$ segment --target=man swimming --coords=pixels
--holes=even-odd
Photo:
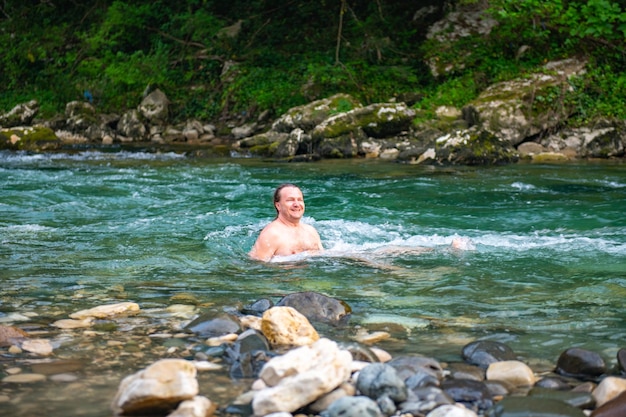
[[[274,193],[274,205],[277,212],[277,217],[261,231],[249,255],[254,260],[269,261],[275,256],[286,256],[304,252],[316,253],[324,249],[323,248],[319,234],[313,226],[301,222],[305,209],[304,197],[300,188],[293,184],[285,183],[277,187]]]
[[[277,212],[277,217],[262,230],[249,254],[252,259],[268,262],[275,256],[287,256],[305,252],[313,254],[319,253],[324,250],[318,231],[312,226],[301,222],[305,210],[305,206],[303,194],[299,187],[289,182],[278,186],[274,193],[274,205]],[[419,247],[400,246],[378,248],[374,253],[380,255],[394,255],[412,253],[422,253],[432,249]],[[471,243],[466,238],[454,238],[451,245],[452,250],[466,250]],[[352,254],[346,257],[357,259],[363,259]]]

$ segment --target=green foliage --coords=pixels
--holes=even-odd
[[[164,90],[172,102],[174,116],[181,119],[195,117],[210,120],[244,113],[250,115],[269,109],[276,116],[291,107],[341,92],[350,94],[366,104],[411,94],[425,97],[417,106],[428,114],[441,105],[463,106],[491,83],[517,77],[551,59],[580,53],[593,57],[589,73],[573,82],[576,92],[566,98],[574,101],[580,118],[605,115],[624,116],[625,79],[618,69],[625,66],[626,10],[622,2],[607,0],[495,0],[488,2],[499,23],[488,37],[471,36],[444,44],[424,39],[428,21],[415,21],[416,2],[381,0],[375,2],[323,0],[315,2],[281,2],[277,0],[189,0],[174,2],[163,0],[58,0],[54,2],[4,2],[0,16],[0,80],[0,108],[4,111],[33,98],[39,99],[44,117],[63,112],[67,101],[82,99],[84,90],[90,91],[99,110],[118,113],[136,107],[147,84],[156,84]],[[437,80],[432,77],[425,62],[454,63],[454,70]],[[437,19],[444,13],[442,2],[423,0],[416,5],[440,7],[431,19]],[[227,76],[222,73],[227,64],[234,63],[236,71]],[[481,0],[458,0],[462,3],[475,3]],[[340,15],[341,4],[347,6]]]

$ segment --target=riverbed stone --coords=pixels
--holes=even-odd
[[[405,380],[417,373],[421,372],[430,375],[435,379],[440,380],[443,378],[443,370],[441,364],[435,359],[423,356],[415,355],[405,355],[396,357],[389,361],[387,363],[395,369],[402,380]]]
[[[19,384],[30,383],[34,383],[44,381],[46,380],[46,376],[41,374],[31,373],[19,373],[14,375],[10,375],[2,379],[2,383],[15,383]]]
[[[618,396],[607,402],[597,408],[592,412],[591,417],[622,417],[626,416],[626,392],[622,392]]]
[[[486,411],[485,417],[519,417],[523,416],[528,417],[586,417],[585,413],[581,410],[577,408],[558,400],[542,398],[536,398],[531,401],[525,397],[518,397],[513,396],[505,398]]]
[[[93,326],[95,319],[92,317],[88,317],[79,320],[71,319],[64,319],[58,320],[52,323],[51,326],[56,327],[62,329],[70,329],[85,328]]]
[[[450,404],[451,405],[443,405],[434,409],[425,416],[427,417],[477,417],[476,413],[464,407]]]
[[[148,414],[166,411],[175,407],[182,401],[191,399],[197,395],[199,390],[198,382],[196,378],[197,370],[192,362],[180,359],[162,359],[152,364],[143,370],[128,376],[122,380],[111,406],[115,414]]]
[[[378,363],[374,363],[367,366],[360,371],[357,380],[356,386],[358,391],[371,398],[377,400],[383,397],[388,397],[395,402],[398,403],[406,400],[408,395],[406,385],[394,367],[389,364]]]
[[[588,350],[580,348],[570,348],[561,353],[558,359],[556,367],[556,372],[562,375],[586,379],[595,379],[606,372],[606,366],[604,360],[598,353]]]
[[[486,372],[486,378],[489,380],[498,380],[506,382],[516,386],[531,386],[535,383],[536,378],[531,368],[523,362],[514,360],[508,361],[501,361],[490,364]]]
[[[302,346],[292,350],[283,355],[275,357],[265,364],[260,373],[260,377],[269,387],[255,393],[252,406],[255,415],[264,415],[275,412],[292,412],[320,398],[348,380],[351,374],[352,355],[346,350],[340,349],[336,343],[324,338],[308,346]]]
[[[288,306],[295,309],[306,317],[310,322],[320,322],[333,324],[337,324],[343,321],[351,313],[351,309],[346,303],[319,293],[308,291],[289,294],[276,303],[276,306]]]
[[[352,397],[343,397],[337,400],[330,405],[327,411],[329,417],[360,417],[364,416],[373,417],[383,417],[383,414],[375,401],[366,396],[354,396]]]
[[[356,387],[352,384],[348,382],[344,382],[338,387],[329,393],[322,396],[307,407],[311,411],[318,414],[323,411],[329,408],[331,404],[340,398],[345,397],[350,397],[356,395]]]
[[[485,381],[485,376],[486,370],[479,366],[466,363],[457,362],[453,362],[448,364],[447,370],[452,378],[459,379],[472,379],[478,381]]]
[[[45,356],[52,354],[53,350],[52,344],[49,340],[45,339],[26,339],[21,344],[21,348],[25,351],[38,355]]]
[[[262,317],[261,328],[263,333],[272,347],[283,346],[303,346],[312,344],[319,339],[319,335],[316,330],[304,315],[299,312],[294,308],[286,306],[275,306],[266,311]]]
[[[618,351],[617,356],[617,360],[619,372],[623,374],[626,374],[626,349],[623,348]]]
[[[185,329],[192,332],[200,337],[207,338],[225,336],[223,335],[235,334],[240,331],[240,324],[228,315],[224,315],[220,317],[216,317],[208,315],[204,315],[197,318],[187,325]]]
[[[107,318],[121,314],[138,312],[140,308],[138,304],[133,302],[123,302],[121,303],[111,304],[98,306],[90,309],[83,310],[70,314],[70,318],[78,320],[82,320],[91,317],[100,319]]]
[[[217,408],[216,404],[206,397],[202,396],[196,396],[191,399],[183,401],[179,404],[175,411],[167,415],[167,417],[208,417],[212,416]]]
[[[13,345],[22,340],[29,337],[28,333],[21,329],[17,327],[12,326],[0,325],[0,347],[9,346]]]
[[[610,376],[603,379],[593,391],[592,394],[596,401],[596,405],[599,407],[610,401],[615,398],[619,395],[626,391],[626,379],[622,378],[614,377]]]
[[[499,361],[513,360],[517,359],[512,349],[505,344],[500,342],[487,340],[478,340],[465,345],[462,350],[462,357],[467,362],[481,367],[486,368],[492,363]]]
[[[468,408],[477,411],[483,411],[489,408],[493,405],[493,400],[490,392],[486,385],[482,382],[468,379],[446,379],[441,383],[441,388],[455,401],[462,404]]]
[[[413,415],[422,415],[435,409],[443,405],[451,405],[456,403],[451,397],[438,387],[430,386],[422,387],[408,390],[408,399],[399,405],[399,409],[402,414],[409,413]]]
[[[535,387],[529,391],[528,396],[530,398],[545,398],[558,400],[566,403],[574,407],[582,409],[590,409],[596,406],[596,402],[593,396],[588,392],[570,390],[566,391],[550,389],[538,387]]]

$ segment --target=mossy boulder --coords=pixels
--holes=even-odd
[[[0,130],[0,149],[34,151],[46,151],[59,149],[61,146],[61,140],[55,134],[53,130],[47,127],[38,126],[32,127],[16,127],[8,129],[4,129]]]
[[[31,100],[31,101],[17,105],[7,113],[0,115],[0,127],[9,128],[13,127],[29,125],[32,121],[39,110],[39,104],[37,100]]]
[[[520,78],[495,84],[489,87],[463,109],[463,115],[469,125],[478,124],[515,146],[523,142],[530,137],[555,128],[567,120],[575,110],[570,101],[566,99],[572,87],[568,82],[569,78],[581,74],[587,62],[573,58],[560,61],[550,62],[543,67],[541,72],[529,75],[525,78]]]
[[[362,106],[360,102],[348,94],[337,94],[324,99],[314,101],[305,105],[295,107],[290,109],[272,124],[272,130],[278,132],[289,133],[294,129],[299,128],[307,132],[332,115],[348,111]]]
[[[401,132],[410,128],[412,121],[415,116],[415,111],[407,107],[405,103],[375,103],[370,105],[332,116],[325,120],[314,128],[311,134],[314,140],[320,140],[328,138],[335,138],[347,135],[357,136],[361,130],[365,135],[375,138],[383,138],[396,135]]]
[[[487,130],[474,127],[466,130],[462,130],[449,134],[437,139],[435,148],[434,159],[439,163],[459,165],[492,165],[513,163],[519,161],[519,156],[517,152],[509,142],[501,139]]]

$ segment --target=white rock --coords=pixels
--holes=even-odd
[[[193,399],[187,400],[180,403],[176,410],[168,415],[167,417],[206,417],[212,415],[216,409],[216,405],[207,398],[203,396],[195,396]]]
[[[507,382],[515,386],[531,386],[535,383],[536,378],[532,370],[524,362],[513,360],[502,361],[491,363],[486,372],[486,376],[487,380],[495,380]]]
[[[592,395],[596,401],[596,407],[599,407],[616,397],[626,390],[626,379],[617,377],[611,377],[611,376],[603,379],[593,391]]]
[[[26,351],[40,355],[45,356],[50,355],[53,351],[53,347],[50,341],[45,339],[25,339],[21,344],[21,348]]]
[[[460,406],[454,405],[442,405],[429,412],[426,417],[477,417],[476,413],[466,408]]]
[[[106,318],[123,313],[131,312],[135,312],[140,310],[138,303],[128,302],[106,305],[99,306],[89,309],[76,312],[70,315],[71,318],[81,320],[89,317],[100,318]]]
[[[52,326],[63,329],[67,329],[84,328],[93,326],[94,318],[92,317],[88,317],[81,320],[67,319],[58,320],[53,323],[52,322]]]
[[[292,412],[328,393],[350,378],[351,370],[352,356],[350,352],[339,348],[336,343],[328,339],[321,339],[312,345],[298,348],[278,357],[272,358],[261,370],[260,376],[270,387],[257,392],[254,397],[252,404],[255,415],[265,415],[276,412]]]
[[[112,410],[117,413],[132,414],[140,413],[144,410],[168,409],[182,401],[191,399],[197,395],[199,390],[198,382],[196,378],[196,368],[192,362],[180,359],[164,359],[154,363],[145,369],[123,379],[119,387],[111,406]]]

